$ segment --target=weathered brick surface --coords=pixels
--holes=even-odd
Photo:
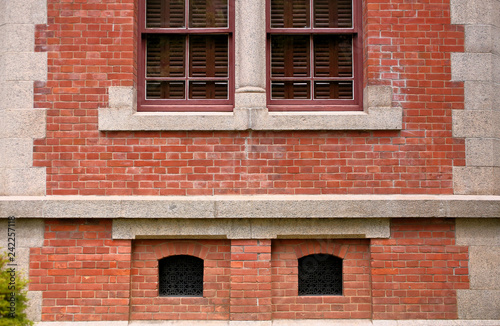
[[[130,240],[111,240],[111,220],[46,220],[44,247],[30,249],[30,282],[29,289],[33,291],[43,291],[42,312],[42,321],[95,321],[128,320],[129,310],[131,244]]]
[[[205,319],[229,319],[230,244],[228,240],[200,240],[196,241],[184,240],[139,240],[134,242],[132,270],[131,315],[131,320],[171,320],[188,319],[194,320]],[[159,297],[158,260],[173,255],[189,255],[204,259],[204,286],[203,297]]]
[[[438,219],[420,220],[392,220],[391,239],[371,239],[371,254],[373,309],[373,319],[458,319],[457,308],[456,289],[469,289],[468,266],[468,246],[457,246],[455,242],[455,221]]]
[[[231,243],[231,303],[230,301],[231,320],[271,320],[271,240],[232,240]]]
[[[83,220],[46,220],[44,247],[30,249],[30,290],[43,292],[42,321],[158,320],[255,320],[290,319],[457,319],[456,290],[469,288],[468,247],[455,245],[455,221],[445,219],[396,219],[392,221],[391,237],[387,239],[220,240],[111,240],[111,220]],[[160,297],[158,293],[158,260],[173,255],[191,255],[204,260],[204,286],[203,297]],[[315,254],[330,254],[343,259],[343,295],[298,296],[298,258]]]
[[[279,240],[273,241],[272,254],[272,269],[273,319],[371,319],[370,255],[368,240],[338,240],[326,239],[324,240]],[[313,254],[330,254],[343,259],[343,296],[298,296],[298,258]]]
[[[108,107],[108,86],[132,86],[136,84],[135,8],[137,4],[135,0],[78,1],[48,0],[48,24],[37,27],[36,50],[48,52],[48,81],[35,83],[35,107],[48,108],[47,138],[35,141],[34,165],[47,167],[47,195],[199,195],[234,194],[452,194],[452,167],[465,165],[464,140],[451,137],[451,109],[463,109],[463,82],[451,82],[450,52],[463,52],[464,37],[463,27],[450,24],[449,0],[428,1],[368,0],[363,2],[365,56],[364,81],[365,85],[391,85],[393,89],[393,105],[404,108],[403,131],[345,132],[99,132],[97,128],[98,107]]]

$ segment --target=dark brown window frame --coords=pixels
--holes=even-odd
[[[309,17],[307,17],[309,23],[309,27],[299,28],[275,28],[271,27],[271,0],[266,0],[266,31],[267,35],[266,46],[266,60],[267,76],[266,80],[267,106],[270,111],[359,111],[363,110],[362,100],[363,80],[363,56],[362,27],[362,11],[361,0],[352,0],[352,28],[317,28],[313,27],[314,13],[312,9],[314,6],[314,0],[308,0],[309,8]],[[352,35],[352,45],[353,75],[351,79],[353,83],[353,99],[314,99],[312,86],[310,86],[311,99],[271,99],[272,92],[271,85],[273,80],[280,79],[292,81],[296,80],[301,81],[308,80],[311,85],[316,81],[322,80],[314,76],[314,63],[313,38],[317,35]],[[309,77],[296,77],[274,78],[271,75],[271,37],[281,35],[302,35],[309,36],[310,41],[309,50]]]
[[[188,0],[185,0],[185,27],[179,28],[146,28],[146,0],[139,0],[138,21],[138,50],[138,87],[137,94],[138,100],[137,111],[142,112],[184,112],[188,111],[213,112],[217,112],[232,111],[234,106],[235,72],[235,44],[234,40],[235,22],[235,7],[234,0],[228,0],[228,26],[220,28],[193,28],[188,26],[189,17]],[[189,36],[208,35],[228,35],[228,77],[226,78],[228,82],[228,99],[186,99],[179,100],[169,99],[146,99],[146,42],[147,36],[152,34],[163,35],[186,35],[186,42],[185,62],[189,62]],[[185,89],[190,78],[186,72],[184,77]],[[203,79],[201,78],[192,78],[192,80]],[[169,78],[163,78],[165,81]]]

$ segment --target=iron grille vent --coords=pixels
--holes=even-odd
[[[178,255],[164,258],[159,261],[159,296],[203,296],[203,272],[204,264],[202,259],[196,257],[185,255]]]
[[[331,255],[323,254],[314,254],[303,257],[298,260],[298,295],[342,295],[342,259]]]

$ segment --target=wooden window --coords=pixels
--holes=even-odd
[[[140,0],[139,21],[139,37],[138,72],[138,111],[232,111],[234,82],[234,0]]]
[[[361,14],[360,0],[268,0],[267,13],[267,65],[269,77],[267,83],[269,109],[281,111],[288,110],[304,111],[315,110],[361,110],[362,72]]]

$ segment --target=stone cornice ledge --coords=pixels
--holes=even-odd
[[[186,197],[168,196],[162,197],[150,196],[0,196],[0,218],[11,216],[22,218],[220,218],[392,218],[500,218],[500,196],[419,195],[285,195],[259,196],[194,196]]]

